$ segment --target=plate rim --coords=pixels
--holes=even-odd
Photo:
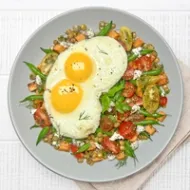
[[[81,7],[67,10],[62,12],[48,20],[37,28],[36,30],[32,32],[25,42],[22,45],[15,58],[10,71],[8,83],[7,94],[7,100],[9,116],[10,117],[13,128],[22,144],[30,155],[42,165],[46,167],[46,168],[54,173],[66,178],[69,179],[85,182],[107,182],[115,180],[123,179],[136,174],[146,168],[154,162],[163,152],[168,146],[174,135],[175,134],[179,124],[180,119],[182,114],[184,101],[184,89],[183,80],[180,67],[177,59],[173,51],[167,42],[157,30],[152,26],[144,20],[137,16],[123,9],[114,8],[107,6],[84,6],[86,7]],[[16,67],[18,59],[21,53],[25,47],[32,38],[35,35],[45,26],[58,18],[68,14],[71,14],[77,11],[94,10],[101,10],[99,9],[103,10],[116,11],[130,16],[133,17],[141,22],[150,28],[155,33],[160,37],[169,50],[172,56],[175,61],[175,63],[180,80],[180,90],[181,98],[180,102],[183,102],[180,104],[180,108],[178,116],[176,119],[175,129],[170,137],[165,143],[165,146],[148,162],[144,165],[130,173],[125,175],[121,175],[117,177],[111,177],[113,178],[99,180],[93,179],[81,179],[80,177],[72,176],[67,175],[55,170],[55,169],[47,164],[43,163],[43,161],[34,153],[30,150],[30,147],[27,147],[17,129],[17,127],[13,114],[11,103],[11,93],[10,95],[11,88],[11,84],[13,79],[13,75]]]

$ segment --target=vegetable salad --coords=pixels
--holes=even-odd
[[[118,168],[125,165],[129,156],[137,162],[135,151],[138,147],[139,142],[146,140],[152,140],[151,136],[155,134],[159,126],[163,126],[162,123],[168,115],[162,109],[167,106],[167,95],[170,91],[168,84],[169,80],[164,70],[164,66],[160,64],[160,60],[155,48],[152,44],[145,43],[136,33],[126,26],[122,26],[120,29],[116,29],[116,24],[112,22],[99,21],[99,31],[95,32],[84,24],[80,25],[76,25],[66,31],[64,35],[59,36],[58,39],[53,41],[53,46],[48,49],[40,48],[46,54],[37,67],[33,64],[28,62],[24,62],[31,72],[30,77],[31,81],[28,85],[28,88],[33,94],[21,100],[21,104],[27,102],[27,106],[31,109],[35,122],[31,129],[40,128],[41,130],[37,138],[36,145],[43,141],[53,146],[56,150],[70,152],[80,163],[86,160],[88,164],[92,165],[97,162],[102,161],[106,159],[111,160],[115,159],[119,161],[116,165]],[[85,139],[73,139],[59,135],[59,132],[54,128],[46,111],[43,100],[43,94],[45,90],[46,79],[51,69],[59,54],[67,49],[73,44],[86,39],[92,38],[95,36],[108,36],[118,41],[126,51],[128,58],[128,66],[122,78],[107,92],[102,94],[100,98],[100,102],[102,106],[102,110],[100,124],[95,133],[90,135]]]

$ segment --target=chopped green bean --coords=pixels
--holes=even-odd
[[[87,143],[85,144],[80,147],[79,148],[77,152],[75,153],[81,153],[88,150],[90,147],[90,143]]]
[[[137,86],[137,84],[136,80],[131,79],[129,82],[136,86]]]
[[[145,110],[146,109],[141,109],[140,108],[139,113],[147,117],[150,117],[159,118],[163,116],[165,115],[163,115],[158,113],[154,113],[152,114]]]
[[[40,47],[40,48],[43,52],[47,54],[55,52],[51,49],[47,49]]]
[[[28,96],[19,102],[22,103],[28,101],[41,100],[43,100],[43,96],[41,95],[32,95]]]
[[[143,131],[139,133],[139,137],[142,139],[144,138],[149,139],[152,141],[152,140],[149,133],[145,131]],[[143,138],[141,138],[142,136]]]
[[[162,70],[163,72],[163,68],[161,65],[159,68],[152,70],[143,72],[142,75],[156,76],[160,74],[161,74]]]
[[[144,121],[134,122],[135,125],[142,125],[143,126],[148,125],[152,125],[156,124],[157,125],[164,126],[164,125],[159,123],[158,121],[154,120],[142,120]]]
[[[153,52],[153,50],[147,49],[142,49],[140,52],[141,55],[145,55],[149,54]]]
[[[47,76],[42,73],[39,69],[35,67],[32,63],[24,62],[32,72],[33,74],[38,75],[41,79],[45,81]]]
[[[49,131],[49,127],[44,127],[40,132],[39,134],[36,142],[36,147],[42,139],[47,135]]]
[[[99,36],[106,36],[112,28],[112,21],[109,23],[101,29],[101,31],[96,35]]]
[[[132,55],[129,55],[128,60],[128,62],[134,61],[137,57],[138,59],[138,55],[134,54],[130,54]]]

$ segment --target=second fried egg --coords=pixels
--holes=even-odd
[[[127,66],[127,54],[121,45],[115,40],[109,37],[103,36],[105,37],[95,37],[91,39],[82,41],[74,45],[59,55],[52,69],[47,78],[46,85],[46,90],[44,94],[44,100],[46,109],[51,119],[52,123],[60,133],[62,135],[73,138],[86,138],[89,134],[94,133],[99,124],[101,112],[102,110],[99,98],[102,92],[107,92],[122,76]]]

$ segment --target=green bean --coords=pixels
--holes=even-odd
[[[114,134],[112,132],[104,131],[100,128],[97,128],[96,133],[95,131],[96,134],[101,133],[106,135],[110,137],[111,136]]]
[[[153,70],[143,72],[142,75],[156,76],[160,74],[161,74],[162,70],[163,72],[163,67],[158,68]]]
[[[90,143],[87,143],[83,145],[78,149],[79,150],[75,153],[81,153],[89,149],[90,145]]]
[[[147,49],[142,49],[140,52],[141,55],[145,55],[149,54],[153,52],[153,50]]]
[[[143,131],[139,133],[139,136],[150,140],[152,141],[152,140],[149,133],[145,131]]]
[[[47,76],[42,73],[39,69],[35,67],[32,63],[24,62],[32,72],[33,74],[38,75],[39,75],[41,79],[45,81]]]
[[[41,127],[39,126],[35,124],[36,125],[31,126],[30,129],[37,128]]]
[[[40,131],[40,135],[39,133],[36,143],[36,147],[42,139],[47,135],[49,131],[49,127],[45,127]]]
[[[137,86],[137,84],[136,80],[131,79],[129,82],[136,86]]]
[[[130,54],[132,55],[129,55],[128,60],[128,62],[134,61],[137,57],[138,59],[138,55],[134,54]]]
[[[143,126],[148,125],[152,125],[156,124],[157,125],[164,126],[164,125],[159,123],[158,121],[154,120],[142,120],[144,121],[134,122],[135,125],[142,125]]]
[[[55,52],[53,50],[49,49],[45,49],[41,47],[40,48],[43,52],[47,54]]]
[[[106,25],[106,26],[101,29],[103,30],[99,30],[101,31],[96,35],[99,36],[106,36],[112,28],[112,20],[111,22]]]
[[[19,102],[22,103],[28,101],[41,100],[43,100],[43,96],[41,95],[32,95],[28,96]]]
[[[120,81],[113,86],[108,92],[109,93],[107,93],[109,97],[113,97],[118,91],[120,91],[125,88],[125,82],[126,81],[122,80]]]
[[[67,143],[71,143],[72,142],[72,138],[66,137],[64,137],[64,141],[69,142]]]
[[[155,113],[151,114],[144,109],[140,109],[139,112],[141,114],[147,117],[151,117],[158,118],[164,116],[164,115],[157,113]]]

